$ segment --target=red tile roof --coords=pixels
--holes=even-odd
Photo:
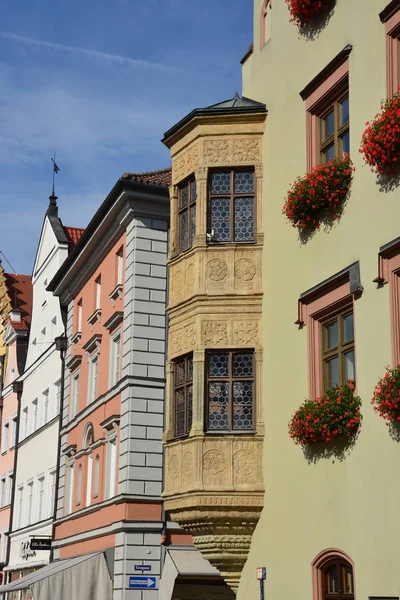
[[[15,330],[28,330],[31,320],[33,294],[31,276],[23,275],[4,273],[12,308],[20,309],[22,313],[20,321],[10,321]]]
[[[167,187],[171,185],[172,177],[172,167],[167,168],[153,171],[149,171],[140,173],[135,173],[127,172],[122,175],[121,179],[128,179],[140,182],[163,186]]]
[[[64,226],[64,230],[66,235],[68,239],[69,250],[71,251],[76,244],[78,242],[84,231],[84,229],[82,228],[76,228],[72,227]]]

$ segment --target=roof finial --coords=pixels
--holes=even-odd
[[[234,98],[235,100],[240,99],[240,97],[237,91],[235,91],[233,99]]]
[[[48,212],[55,213],[57,212],[57,197],[55,194],[55,174],[57,174],[60,170],[58,166],[55,161],[56,155],[54,152],[54,157],[50,159],[53,163],[52,189],[52,193],[49,197],[49,207]]]

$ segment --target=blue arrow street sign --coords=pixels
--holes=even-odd
[[[129,576],[129,589],[156,589],[156,584],[157,578],[152,576]]]

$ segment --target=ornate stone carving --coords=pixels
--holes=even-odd
[[[171,276],[171,300],[176,301],[182,299],[183,295],[184,282],[183,273],[181,269],[177,269],[172,271]]]
[[[222,472],[226,470],[226,458],[222,452],[218,450],[213,449],[206,452],[203,457],[203,470],[205,477],[208,475],[215,476]]]
[[[255,277],[256,273],[256,267],[255,263],[251,259],[243,258],[236,261],[235,266],[235,283],[237,288],[249,290],[253,288],[254,283],[253,281]]]
[[[187,295],[192,295],[194,290],[195,284],[195,264],[193,263],[189,263],[186,270],[186,287]]]
[[[235,163],[250,162],[254,163],[260,159],[260,143],[258,139],[251,138],[247,139],[234,139],[233,144],[233,159]]]
[[[209,140],[204,142],[204,163],[215,164],[219,163],[226,164],[229,162],[229,141],[225,140]]]
[[[179,461],[177,455],[172,455],[169,460],[168,465],[169,477],[174,481],[176,480],[178,476],[179,466]]]
[[[238,321],[234,323],[234,345],[242,345],[246,346],[251,345],[256,345],[259,339],[259,327],[257,321]]]
[[[196,344],[196,329],[194,323],[191,323],[170,332],[169,337],[169,355],[172,357],[177,356],[187,351],[192,351]]]
[[[182,463],[182,476],[186,481],[186,483],[193,478],[194,467],[193,462],[193,455],[191,451],[187,451],[183,454]]]
[[[205,321],[202,325],[202,342],[205,347],[210,346],[223,346],[228,344],[228,337],[227,322],[223,321]]]
[[[247,449],[242,449],[235,453],[233,458],[234,472],[235,475],[242,477],[248,476],[254,472],[256,468],[256,460],[253,452]]]
[[[208,261],[206,267],[206,273],[207,285],[208,289],[213,290],[221,290],[224,288],[227,275],[228,269],[226,262],[222,260],[218,259],[213,259]]]
[[[195,171],[199,161],[199,149],[198,145],[195,145],[185,151],[181,152],[173,161],[172,166],[173,179],[174,183],[176,183],[182,180],[189,175]]]

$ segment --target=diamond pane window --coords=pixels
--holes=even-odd
[[[212,233],[211,242],[221,243],[236,242],[246,242],[255,240],[254,202],[254,170],[233,170],[229,172],[212,172],[209,180],[208,226]]]
[[[347,309],[333,318],[332,317],[322,323],[322,355],[324,386],[325,390],[333,386],[342,385],[350,379],[355,380],[355,351],[354,328],[354,320],[353,313]]]
[[[197,193],[196,182],[194,177],[179,187],[179,205],[178,228],[178,244],[179,252],[183,252],[187,250],[192,246],[193,240],[196,234],[196,205]]]
[[[214,431],[223,430],[227,431],[246,430],[254,430],[254,412],[253,408],[254,396],[254,355],[252,351],[240,352],[213,352],[207,352],[207,390],[208,396],[207,400],[208,412],[207,427],[208,431]]]
[[[175,436],[178,437],[189,434],[192,422],[193,387],[193,359],[191,355],[174,361],[174,403],[175,425]]]

